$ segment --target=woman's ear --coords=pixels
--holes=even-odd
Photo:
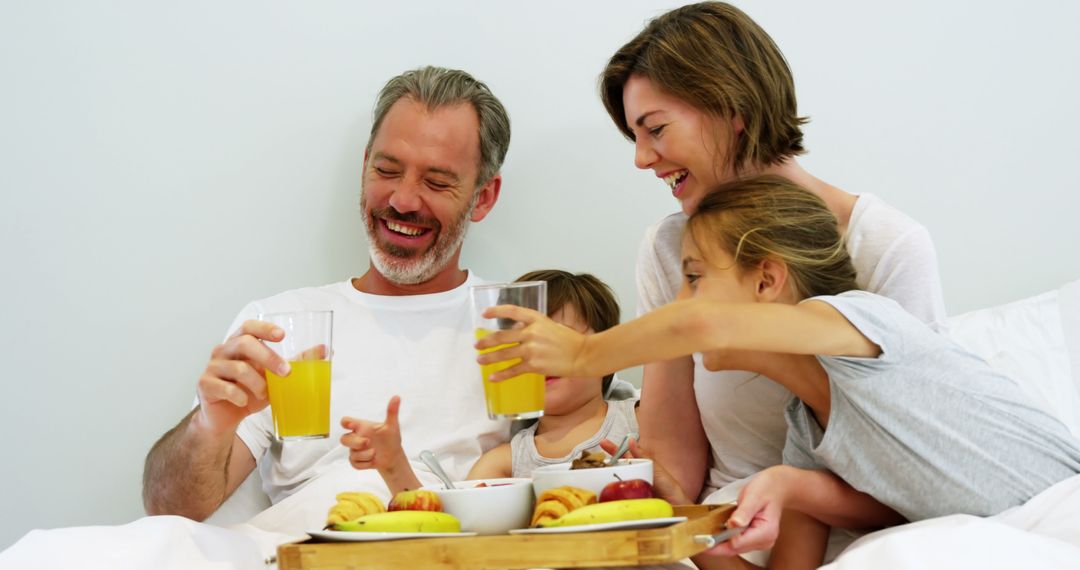
[[[757,287],[755,293],[760,302],[777,302],[787,290],[789,273],[786,264],[781,261],[770,259],[765,259],[759,264],[757,274]]]

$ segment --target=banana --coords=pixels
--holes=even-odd
[[[337,503],[329,510],[326,523],[328,527],[343,522],[357,519],[365,515],[386,512],[380,498],[372,493],[360,492],[343,492],[336,496]]]
[[[555,527],[584,525],[646,519],[671,517],[673,513],[673,506],[663,499],[651,498],[649,499],[635,499],[611,501],[587,505],[569,512],[561,517],[551,520],[542,520],[539,524],[544,527]]]
[[[443,512],[427,511],[395,511],[366,515],[357,519],[335,524],[333,529],[342,531],[391,532],[424,532],[459,533],[461,528],[460,521],[452,515]]]

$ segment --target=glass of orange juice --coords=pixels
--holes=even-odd
[[[328,438],[330,423],[330,394],[333,311],[304,311],[262,314],[257,319],[274,324],[283,329],[285,336],[279,343],[265,342],[267,346],[288,362],[291,368],[289,375],[282,377],[269,370],[265,372],[275,433],[277,440]]]
[[[500,382],[491,382],[488,378],[493,374],[519,363],[519,358],[482,366],[480,371],[484,387],[488,416],[492,419],[506,418],[511,419],[531,419],[543,416],[545,392],[545,377],[537,373],[525,373]],[[499,305],[515,305],[533,309],[546,315],[547,299],[547,284],[544,280],[475,286],[471,287],[472,307],[476,338],[480,339],[494,331],[512,329],[520,324],[510,319],[486,319],[481,314],[489,307]],[[506,344],[480,352],[484,353],[504,348]]]

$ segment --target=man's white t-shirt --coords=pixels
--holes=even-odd
[[[270,407],[243,420],[237,433],[258,461],[263,488],[277,508],[279,502],[305,503],[286,509],[289,515],[263,516],[253,519],[275,519],[259,526],[273,530],[302,530],[316,527],[334,502],[333,495],[343,491],[371,491],[385,497],[389,493],[375,470],[357,471],[349,464],[347,450],[339,440],[344,431],[339,422],[343,416],[383,421],[389,399],[398,394],[402,399],[399,416],[403,446],[422,482],[436,482],[418,458],[420,450],[432,450],[450,476],[461,481],[482,453],[509,440],[509,422],[488,420],[476,354],[468,287],[484,283],[471,274],[464,284],[450,291],[428,295],[384,296],[360,293],[347,281],[324,286],[291,290],[246,306],[229,329],[234,332],[245,321],[263,313],[308,310],[330,310],[334,311],[330,425],[329,439],[275,442]]]
[[[784,409],[792,394],[781,385],[755,373],[740,371],[709,372],[703,367],[700,354],[695,354],[694,390],[703,426],[711,447],[711,463],[703,496],[780,462],[786,431]],[[848,226],[847,247],[857,273],[856,282],[861,289],[891,298],[924,322],[940,326],[946,317],[935,249],[926,228],[872,194],[860,194],[856,202]],[[688,216],[677,212],[648,228],[640,249],[637,263],[638,313],[642,314],[674,300],[682,284],[681,241]]]

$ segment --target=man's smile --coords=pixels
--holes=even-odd
[[[420,222],[407,222],[384,213],[374,212],[373,216],[377,221],[379,240],[399,251],[391,252],[400,255],[407,255],[411,252],[417,252],[431,245],[438,234],[436,225]]]

